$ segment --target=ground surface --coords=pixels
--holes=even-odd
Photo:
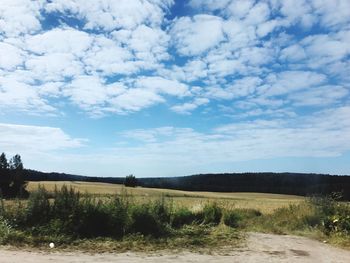
[[[269,213],[278,208],[301,202],[304,198],[299,196],[291,195],[260,193],[245,193],[203,192],[184,191],[167,189],[145,188],[141,187],[131,188],[127,188],[122,185],[103,183],[79,182],[73,182],[69,181],[65,182],[45,181],[40,182],[29,182],[27,188],[29,191],[33,191],[37,189],[39,185],[44,186],[47,190],[51,191],[55,190],[55,186],[59,188],[64,185],[71,186],[82,193],[87,192],[91,194],[103,195],[120,194],[125,191],[130,194],[138,200],[143,201],[141,200],[147,201],[151,199],[157,199],[161,196],[171,199],[174,203],[176,205],[186,206],[190,208],[197,208],[209,201],[214,201],[219,203],[224,206],[228,206],[236,208],[251,208],[258,209],[264,213]]]
[[[208,254],[198,254],[190,252],[185,252],[177,253],[165,251],[152,254],[138,253],[131,252],[119,254],[108,253],[100,254],[91,254],[79,252],[69,252],[57,251],[56,249],[44,251],[25,251],[12,248],[0,247],[0,262],[5,263],[19,262],[24,263],[31,263],[58,262],[62,263],[71,262],[92,262],[96,263],[103,262],[127,262],[131,263],[146,262],[158,263],[177,262],[273,262],[309,262],[346,263],[350,262],[350,251],[339,249],[323,243],[302,237],[283,235],[278,235],[255,233],[250,233],[247,240],[247,244],[239,248],[226,248],[221,251]]]

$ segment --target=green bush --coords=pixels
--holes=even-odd
[[[222,215],[222,209],[215,203],[211,203],[206,205],[205,206],[203,209],[203,216],[204,218],[203,223],[206,224],[210,224],[217,225],[220,223]]]
[[[31,193],[29,198],[27,207],[25,211],[25,217],[26,222],[25,223],[30,226],[41,224],[45,224],[50,220],[51,214],[51,208],[49,198],[49,193],[43,187],[39,186],[38,190],[35,192]]]
[[[309,199],[309,203],[315,207],[315,214],[320,221],[318,224],[322,226],[322,229],[325,234],[337,233],[341,233],[347,235],[350,233],[350,207],[349,203],[339,202],[338,200],[342,198],[337,192],[331,196],[327,197],[314,197]]]
[[[165,233],[165,227],[164,223],[159,220],[158,219],[152,208],[152,205],[148,204],[143,205],[134,205],[131,209],[130,215],[130,219],[129,232],[134,233],[138,233],[143,235],[160,236]]]
[[[161,199],[154,201],[156,202],[151,203],[151,209],[154,214],[159,221],[163,223],[170,223],[171,214],[171,210],[172,210],[169,204],[166,202],[164,197],[161,198]]]
[[[82,200],[74,216],[73,222],[74,232],[83,237],[111,236],[112,232],[110,231],[112,228],[112,218],[111,214],[108,209],[108,207],[99,201],[89,199],[91,198],[87,198]]]
[[[184,225],[188,225],[196,222],[198,217],[197,216],[195,213],[184,207],[181,207],[181,208],[173,212],[175,213],[172,214],[171,223],[172,227],[178,228],[184,226]]]
[[[127,199],[123,198],[118,198],[117,196],[109,205],[109,212],[111,215],[111,227],[110,231],[114,237],[115,236],[120,237],[124,235],[126,230],[127,225],[129,216],[129,212],[128,210],[130,205]]]
[[[242,220],[242,216],[236,211],[226,211],[223,216],[223,220],[224,224],[231,227],[236,228],[239,226],[239,222]]]
[[[10,235],[12,230],[12,226],[10,224],[8,220],[2,217],[0,217],[0,244],[5,244],[7,240]]]
[[[59,218],[63,220],[67,220],[68,218],[72,217],[73,214],[75,214],[79,213],[80,199],[81,198],[80,193],[76,191],[71,187],[69,188],[65,185],[63,185],[59,191],[56,187],[54,193],[54,200],[52,208],[53,217],[55,218]],[[88,194],[86,197],[89,198]]]

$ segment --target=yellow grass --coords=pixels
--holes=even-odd
[[[304,198],[299,196],[261,193],[237,193],[197,192],[163,189],[137,187],[135,188],[124,187],[123,185],[103,183],[77,182],[72,182],[68,181],[64,182],[46,181],[40,182],[29,182],[27,188],[29,191],[33,191],[37,189],[39,185],[43,186],[49,191],[53,191],[55,186],[59,188],[64,185],[71,186],[75,189],[83,193],[87,192],[91,194],[105,195],[120,194],[124,191],[135,197],[135,199],[140,201],[159,198],[161,195],[174,201],[174,205],[183,205],[193,209],[198,209],[209,201],[214,201],[226,207],[245,208],[251,208],[258,209],[264,213],[270,213],[277,208],[301,202]]]

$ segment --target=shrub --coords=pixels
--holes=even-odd
[[[337,192],[331,196],[327,197],[314,197],[309,199],[309,203],[314,206],[316,212],[315,213],[321,222],[323,233],[329,234],[333,232],[342,233],[346,235],[350,233],[350,206],[348,203],[344,203],[337,201],[342,198]]]
[[[171,208],[169,204],[166,202],[164,197],[161,198],[161,199],[154,201],[156,202],[151,203],[151,209],[154,214],[159,221],[163,223],[170,223],[171,212]]]
[[[248,225],[251,220],[253,220],[256,218],[261,216],[263,214],[258,210],[254,209],[250,209],[240,208],[239,209],[235,209],[230,211],[226,211],[224,214],[223,218],[224,224],[233,227],[244,227]]]
[[[131,220],[129,228],[130,233],[139,233],[144,235],[161,236],[165,231],[165,227],[163,223],[157,220],[156,214],[152,210],[152,206],[148,204],[144,205],[134,205],[131,209],[130,220]]]
[[[76,230],[75,231],[79,236],[86,237],[107,236],[111,236],[112,217],[108,210],[106,205],[102,204],[102,202],[97,202],[94,200],[88,199],[84,199],[81,203],[79,207],[79,213],[77,213],[74,222]]]
[[[207,204],[203,209],[203,214],[204,218],[203,223],[206,224],[212,224],[217,225],[220,223],[222,215],[222,209],[215,203],[210,203],[212,204]]]
[[[31,226],[34,225],[47,223],[50,219],[51,213],[51,208],[49,200],[49,195],[47,191],[46,191],[44,187],[39,186],[38,190],[35,192],[31,193],[29,198],[27,207],[25,213],[25,217],[26,222],[25,223]]]
[[[182,226],[191,224],[195,222],[197,218],[195,213],[184,207],[181,207],[181,208],[175,211],[172,215],[171,221],[171,225],[176,228],[182,227]]]
[[[226,211],[223,216],[223,221],[225,225],[236,228],[237,227],[239,226],[239,222],[242,220],[242,216],[241,216],[235,211]]]
[[[111,227],[110,231],[114,237],[115,236],[120,237],[124,235],[126,228],[128,220],[128,208],[129,204],[127,199],[119,198],[118,197],[113,200],[113,202],[109,204],[110,208],[109,207],[109,212],[111,215]]]
[[[0,244],[2,244],[6,243],[7,240],[11,233],[12,228],[8,220],[2,217],[0,217]]]
[[[59,191],[56,187],[54,193],[54,201],[52,209],[53,217],[55,218],[59,218],[63,220],[67,220],[68,218],[72,218],[73,214],[75,214],[79,213],[79,209],[80,193],[76,191],[71,187],[69,188],[65,185],[63,185]],[[86,199],[90,196],[86,195]]]

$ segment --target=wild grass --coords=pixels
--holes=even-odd
[[[235,208],[240,208],[245,209],[249,208],[254,209],[258,209],[263,213],[272,213],[275,209],[302,202],[304,198],[299,196],[263,193],[232,193],[210,192],[196,192],[176,190],[167,189],[145,188],[141,187],[131,188],[116,184],[81,182],[64,182],[47,181],[43,182],[29,182],[27,189],[29,192],[33,192],[37,190],[39,185],[44,186],[49,193],[54,193],[55,187],[60,188],[64,185],[71,187],[76,191],[83,193],[88,193],[94,195],[95,197],[106,198],[116,195],[122,196],[126,190],[133,198],[135,202],[144,203],[148,203],[150,200],[155,201],[162,197],[162,196],[173,200],[173,205],[176,207],[185,207],[191,210],[202,209],[209,202],[216,202],[220,207],[224,207],[228,209]]]
[[[301,203],[288,206],[276,209],[274,213],[247,217],[246,220],[241,220],[242,224],[242,229],[249,231],[253,231],[280,234],[291,234],[307,236],[341,246],[346,248],[350,248],[350,203],[346,202],[340,202],[333,198],[329,197],[312,197]]]
[[[140,196],[130,195],[124,190],[114,195],[109,194],[103,196],[77,192],[73,187],[64,185],[60,188],[54,187],[49,191],[43,187],[38,187],[36,191],[32,190],[28,200],[14,200],[9,203],[1,201],[0,212],[0,244],[46,246],[50,242],[54,242],[59,248],[77,248],[85,250],[112,251],[138,250],[149,251],[163,249],[209,249],[227,245],[241,245],[244,232],[252,231],[281,234],[294,234],[312,237],[345,247],[350,248],[350,207],[349,203],[340,202],[333,198],[327,197],[310,198],[293,203],[286,203],[271,211],[265,212],[255,208],[247,207],[243,208],[235,204],[232,199],[203,198],[198,202],[183,205],[173,196],[159,195],[140,200]],[[173,195],[180,193],[174,191]]]
[[[191,211],[184,207],[175,207],[170,199],[163,198],[145,203],[135,202],[134,198],[126,194],[111,196],[102,199],[89,194],[82,194],[67,186],[62,186],[61,190],[56,188],[50,193],[43,187],[39,187],[37,191],[32,192],[28,201],[19,200],[15,201],[12,206],[1,205],[0,226],[1,244],[23,245],[28,244],[35,246],[46,245],[50,242],[54,242],[61,247],[66,247],[70,244],[78,244],[83,247],[94,239],[97,243],[107,241],[107,245],[112,242],[114,247],[118,243],[121,250],[127,246],[131,248],[139,248],[144,247],[148,249],[163,247],[165,243],[170,246],[187,247],[199,246],[204,247],[213,246],[227,242],[236,243],[239,235],[235,229],[221,228],[216,227],[221,221],[221,209],[216,203],[208,204],[200,211]],[[227,240],[228,236],[233,240]]]

